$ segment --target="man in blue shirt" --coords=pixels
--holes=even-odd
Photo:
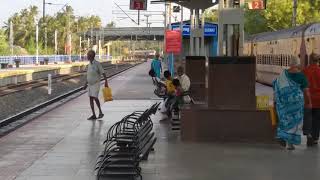
[[[151,69],[153,69],[156,75],[156,77],[160,79],[160,76],[162,72],[162,67],[160,59],[159,60],[160,55],[158,53],[154,56],[156,57],[152,60],[151,67]]]

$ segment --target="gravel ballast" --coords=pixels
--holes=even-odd
[[[48,95],[48,87],[46,86],[41,87],[23,91],[14,93],[4,96],[0,97],[0,120],[2,120],[12,116],[25,110],[33,107],[39,104],[47,101],[57,97],[80,87],[84,84],[85,80],[85,76],[82,76],[60,82],[52,82],[52,91],[51,95]],[[117,70],[115,69],[109,70],[105,73],[109,76],[115,73],[123,70],[133,65],[121,65]]]

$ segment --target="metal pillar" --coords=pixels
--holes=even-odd
[[[200,21],[199,22],[200,18],[200,11],[201,10],[197,9],[195,11],[195,24],[194,31],[197,31],[199,29]],[[198,56],[200,55],[200,39],[198,35],[200,35],[195,33],[196,35],[195,39],[194,37],[195,41],[195,55]]]
[[[194,54],[194,39],[193,34],[194,36],[194,23],[195,25],[194,20],[194,13],[193,9],[190,9],[190,52],[189,52],[192,57]]]
[[[38,66],[39,62],[39,43],[38,45],[39,41],[39,34],[38,36],[39,32],[39,26],[37,21],[36,28],[36,63]]]
[[[180,61],[181,63],[182,61],[184,49],[183,51],[183,23],[184,25],[183,16],[183,6],[179,6],[181,7],[181,20],[180,25],[181,39],[181,48],[180,59],[179,57]]]
[[[202,18],[201,22],[202,26],[202,32],[201,43],[201,47],[202,49],[201,54],[204,56],[206,56],[205,40],[205,35],[204,37],[205,31],[205,18],[204,14],[205,10],[203,8],[202,11]]]
[[[167,60],[166,45],[166,37],[167,23],[167,3],[165,3],[165,7],[164,20],[164,37],[163,50],[164,58],[165,62]]]

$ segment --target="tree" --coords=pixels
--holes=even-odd
[[[10,27],[10,22],[14,23],[13,24],[14,39],[14,43],[16,46],[25,47],[26,43],[30,41],[30,39],[35,38],[35,20],[36,16],[38,13],[38,8],[35,6],[31,6],[27,9],[24,9],[19,12],[21,13],[16,13],[11,17],[8,20],[6,24],[6,31],[7,37],[9,37]]]
[[[44,20],[42,17],[39,21],[39,50],[40,54],[54,54],[55,40],[55,31],[59,32],[58,33],[58,51],[60,54],[64,52],[68,34],[70,33],[72,37],[72,41],[73,53],[79,53],[79,43],[81,32],[85,32],[92,28],[101,28],[101,20],[99,16],[77,17],[74,15],[74,11],[71,6],[66,6],[65,10],[56,14],[52,16],[47,15],[45,18],[46,22],[47,34],[47,52],[43,49],[45,41],[44,37],[45,31],[44,24]],[[6,24],[5,33],[8,38],[9,36],[9,23],[11,20],[13,24],[14,38],[14,42],[15,46],[19,46],[26,49],[31,54],[36,54],[36,18],[39,13],[37,6],[30,6],[29,8],[23,9],[9,18]]]
[[[6,39],[5,31],[2,29],[0,29],[0,55],[8,55],[9,53],[9,47],[8,43]]]
[[[293,0],[269,0],[267,3],[267,10],[257,10],[259,11],[251,10],[245,10],[245,31],[250,34],[268,31],[276,31],[281,29],[292,28],[292,22]],[[320,9],[320,2],[313,0],[298,0],[297,17],[297,25],[300,25],[320,21],[320,14],[317,9]]]
[[[211,9],[207,10],[204,12],[205,20],[207,22],[218,22],[218,10],[216,9]]]
[[[112,21],[106,25],[106,27],[111,28],[116,27],[116,23],[113,21]]]

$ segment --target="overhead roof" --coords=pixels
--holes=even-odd
[[[104,38],[104,40],[108,41],[109,40],[129,40],[133,39],[135,40],[137,35],[137,39],[140,40],[146,39],[153,40],[154,38],[158,39],[156,40],[163,39],[164,33],[164,28],[162,27],[149,27],[151,28],[143,27],[119,27],[115,28],[93,29],[92,34],[93,38],[100,37],[100,36]],[[91,37],[91,31],[87,31],[86,33],[86,37]]]
[[[215,5],[218,4],[219,0],[151,0],[151,3],[158,3],[173,2],[181,5],[187,8],[192,9],[206,9]]]
[[[316,28],[320,28],[320,25],[316,26],[314,26],[311,24],[305,24],[307,25],[302,25],[294,28],[284,29],[278,31],[270,32],[266,32],[253,35],[249,36],[246,40],[257,41],[255,42],[267,41],[271,41],[280,39],[284,39],[302,36],[302,35],[303,32],[307,33],[304,35],[308,35],[308,32],[317,32],[312,30]],[[317,30],[320,34],[320,29]],[[310,28],[311,27],[313,28]]]

